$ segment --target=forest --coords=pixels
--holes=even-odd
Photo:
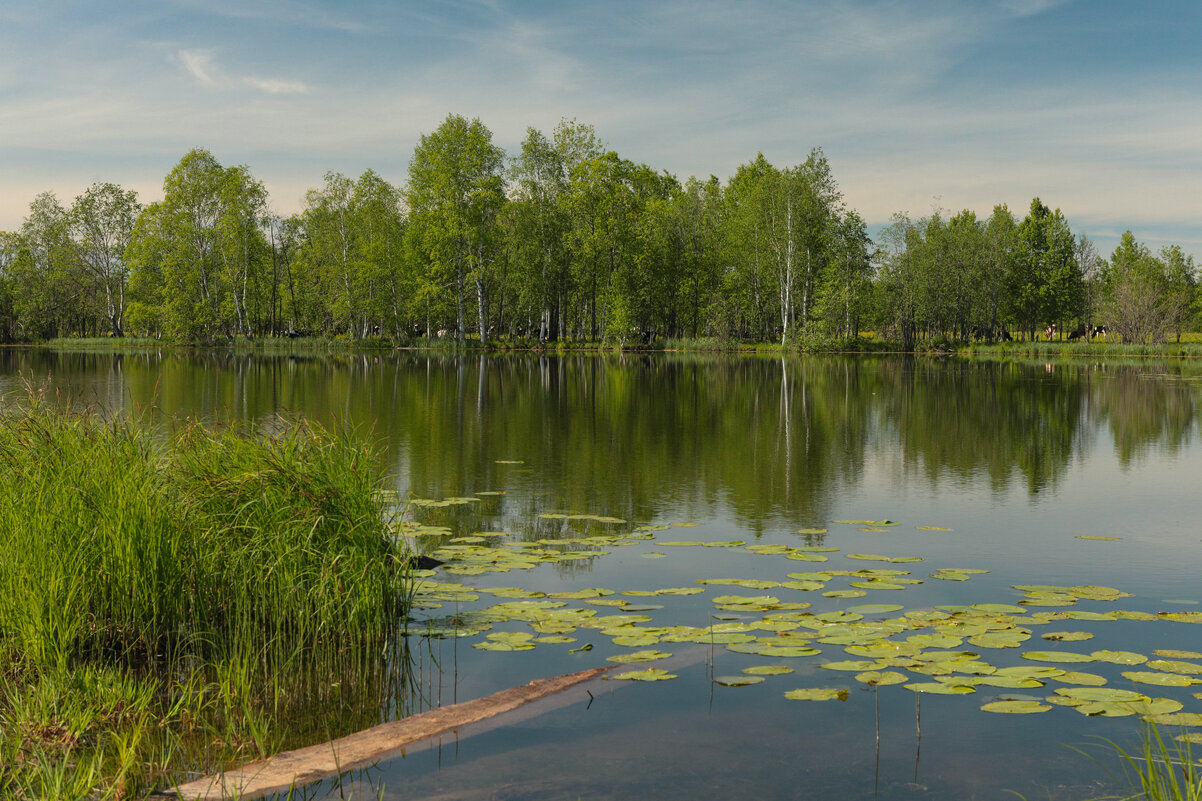
[[[134,192],[111,183],[95,183],[66,207],[52,192],[35,197],[19,230],[0,233],[0,342],[40,342],[65,337],[139,336],[184,343],[309,336],[406,344],[425,338],[522,343],[578,342],[622,346],[686,339],[731,343],[834,341],[873,335],[911,348],[919,342],[1043,337],[1053,324],[1061,337],[1088,337],[1100,328],[1125,342],[1156,343],[1197,329],[1202,307],[1194,258],[1175,245],[1153,252],[1128,231],[1109,258],[1071,230],[1064,215],[1035,198],[1023,218],[999,204],[987,218],[938,210],[918,219],[899,212],[873,241],[861,216],[847,205],[821,148],[797,165],[776,167],[759,154],[724,182],[715,177],[685,180],[609,151],[592,126],[565,119],[549,135],[530,127],[518,153],[506,154],[480,120],[452,114],[415,146],[404,185],[393,185],[371,170],[355,178],[332,172],[305,195],[301,212],[286,218],[272,212],[267,190],[246,165],[224,166],[204,148],[188,152],[163,180],[163,200],[142,205]]]

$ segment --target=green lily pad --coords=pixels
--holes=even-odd
[[[1171,659],[1202,659],[1202,653],[1193,651],[1189,651],[1166,649],[1158,649],[1153,652],[1155,655]]]
[[[1126,651],[1101,650],[1090,653],[1096,660],[1115,664],[1126,665],[1131,665],[1142,664],[1148,661],[1146,656],[1138,653]]]
[[[654,661],[670,657],[670,653],[664,652],[657,650],[652,649],[648,650],[643,650],[607,657],[607,661],[619,663],[636,663],[641,662]]]
[[[1010,714],[1029,714],[1042,712],[1050,710],[1053,706],[1038,701],[1022,700],[1002,700],[985,704],[980,708],[986,712]]]
[[[784,588],[793,589],[801,591],[811,591],[820,590],[826,587],[824,583],[816,581],[808,581],[795,580],[791,581],[780,582],[780,586]]]
[[[867,596],[867,593],[861,590],[835,590],[822,593],[823,597],[836,598],[855,598]]]
[[[892,685],[906,682],[906,678],[903,674],[893,671],[867,671],[856,674],[855,679],[870,686]]]
[[[834,700],[845,701],[848,696],[848,690],[845,688],[803,688],[785,692],[785,697],[792,700],[800,700],[823,701]]]
[[[846,611],[862,615],[879,614],[902,610],[905,606],[894,604],[862,604],[850,607]]]
[[[992,632],[970,637],[967,642],[980,647],[1000,649],[1005,648],[1018,648],[1031,635],[1005,632]]]
[[[937,526],[923,526],[921,525],[916,527],[917,530],[930,531],[950,531],[953,530],[947,527]]]
[[[1147,662],[1147,667],[1161,671],[1185,674],[1202,674],[1202,664],[1199,664],[1177,660],[1152,660]]]
[[[737,676],[718,676],[713,679],[714,683],[728,687],[736,687],[747,686],[761,683],[765,680],[762,676],[750,675],[739,675]]]
[[[975,692],[975,688],[969,684],[963,683],[931,682],[921,682],[903,685],[915,693],[952,695],[967,694]]]
[[[1022,657],[1030,660],[1037,661],[1059,663],[1080,663],[1097,661],[1096,658],[1090,655],[1071,652],[1051,651],[1031,651],[1022,653]]]
[[[1075,538],[1085,540],[1110,541],[1117,541],[1121,539],[1121,537],[1100,535],[1077,535]]]
[[[990,614],[1005,615],[1020,615],[1026,612],[1025,608],[1011,604],[995,603],[973,604],[970,609]]]
[[[1013,689],[1024,688],[1035,688],[1044,686],[1044,682],[1038,679],[994,674],[986,676],[974,677],[973,684],[1002,688],[1009,688]]]
[[[1128,702],[1122,705],[1132,710],[1133,714],[1144,716],[1154,716],[1172,714],[1182,709],[1183,705],[1175,699],[1163,698],[1150,698],[1150,699]]]
[[[737,586],[752,589],[768,589],[780,586],[780,582],[767,580],[728,578],[716,578],[714,579],[701,579],[697,580],[697,584],[708,585],[722,585]]]
[[[1058,675],[1051,677],[1055,681],[1068,684],[1087,686],[1101,686],[1106,685],[1107,681],[1104,677],[1091,673],[1090,672],[1063,672]]]
[[[1150,717],[1148,721],[1157,725],[1166,726],[1202,727],[1202,714],[1198,713],[1165,713],[1155,715]]]
[[[821,649],[804,646],[773,645],[751,642],[742,644],[728,645],[726,650],[755,655],[788,658],[796,658],[813,656],[821,654]]]
[[[1053,641],[1082,641],[1091,639],[1095,636],[1089,632],[1046,632],[1041,635],[1042,639]]]
[[[781,665],[765,665],[763,666],[755,666],[744,668],[741,672],[746,674],[753,675],[767,676],[788,674],[794,672],[793,668]]]
[[[678,676],[662,669],[654,668],[644,669],[646,670],[623,672],[606,678],[617,680],[646,681],[659,681],[677,678]]]
[[[1189,686],[1202,682],[1184,675],[1173,673],[1146,671],[1127,671],[1120,674],[1125,678],[1134,682],[1153,685],[1182,687]]]
[[[1148,700],[1148,697],[1135,691],[1118,688],[1104,687],[1068,687],[1054,690],[1057,695],[1082,701],[1119,702],[1127,702]]]
[[[664,558],[667,556],[662,552],[654,551],[651,551],[641,554],[641,558],[653,559]]]
[[[819,665],[824,669],[844,671],[865,671],[874,670],[883,666],[875,661],[865,660],[846,660],[842,661],[833,661]]]
[[[780,603],[780,599],[772,596],[750,596],[728,595],[717,596],[712,599],[713,603],[720,605],[744,605],[767,606],[775,605]]]
[[[828,533],[828,529],[824,528],[804,528],[802,529],[798,529],[796,533],[813,535],[816,534],[824,534]]]

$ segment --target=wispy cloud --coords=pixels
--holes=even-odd
[[[1038,15],[1067,4],[1071,0],[1003,0],[1002,7],[1015,16],[1025,17]]]
[[[208,87],[232,88],[244,86],[272,95],[294,95],[307,94],[311,88],[303,81],[252,76],[244,76],[240,78],[232,78],[215,63],[214,51],[210,49],[179,49],[176,53],[176,57],[186,72],[202,85]]]
[[[177,54],[178,59],[186,71],[190,74],[200,83],[207,86],[215,86],[218,81],[213,68],[213,54],[211,50],[194,50],[180,49]]]
[[[304,82],[274,79],[266,79],[250,77],[243,77],[242,83],[270,94],[308,94],[309,88]]]

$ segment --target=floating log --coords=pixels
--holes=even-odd
[[[186,799],[193,801],[219,801],[233,797],[248,799],[281,792],[402,754],[407,747],[470,724],[491,718],[600,676],[614,667],[608,666],[532,681],[528,684],[507,689],[486,697],[429,710],[397,721],[392,721],[322,744],[280,753],[267,759],[161,791],[156,797]]]

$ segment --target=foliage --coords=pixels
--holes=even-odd
[[[166,175],[163,200],[141,209],[133,193],[112,184],[95,184],[66,208],[49,192],[35,198],[20,231],[0,234],[0,341],[41,341],[64,336],[135,335],[190,343],[278,336],[448,340],[503,348],[591,343],[620,348],[648,346],[663,338],[711,339],[729,345],[853,338],[869,328],[911,350],[935,341],[1033,339],[1055,325],[1062,338],[1085,339],[1101,324],[1130,342],[1156,342],[1196,324],[1202,311],[1192,258],[1173,246],[1154,257],[1131,238],[1106,262],[1084,236],[1074,237],[1063,214],[1034,199],[1022,221],[1001,204],[985,219],[968,210],[916,218],[899,213],[873,243],[865,219],[846,206],[830,163],[820,148],[793,165],[773,165],[761,154],[738,167],[728,181],[678,177],[610,151],[591,125],[563,119],[550,134],[529,127],[517,153],[507,157],[482,121],[451,114],[415,147],[404,186],[393,185],[370,169],[356,179],[332,171],[305,196],[302,212],[284,220],[269,213],[266,190],[245,165],[225,167],[208,150],[192,150]]]
[[[371,456],[346,437],[299,421],[264,431],[185,425],[163,437],[125,417],[106,419],[87,411],[62,410],[35,394],[28,403],[6,408],[0,421],[0,462],[8,478],[0,487],[0,667],[0,794],[15,798],[120,796],[149,781],[200,733],[227,746],[207,746],[199,764],[210,765],[247,751],[262,755],[282,745],[289,720],[348,669],[366,689],[386,668],[380,653],[407,596],[407,571],[391,544],[377,498],[380,478]]]

